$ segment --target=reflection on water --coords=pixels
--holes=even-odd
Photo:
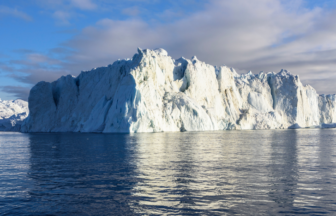
[[[223,215],[227,214],[272,215],[278,214],[289,215],[301,213],[308,214],[336,214],[336,177],[335,173],[336,163],[335,158],[336,130],[281,130],[259,131],[238,131],[187,133],[121,134],[36,134],[0,133],[0,214],[9,215],[104,215],[108,214],[119,215],[188,214]]]
[[[270,189],[268,193],[271,200],[276,203],[275,207],[278,207],[279,211],[285,213],[291,213],[295,212],[294,203],[295,196],[295,192],[297,188],[298,180],[298,154],[297,150],[298,146],[298,130],[292,130],[287,132],[285,137],[283,133],[272,133],[271,139],[272,139],[271,145],[271,149],[269,169],[269,181],[271,185]]]

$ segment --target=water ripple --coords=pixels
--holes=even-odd
[[[36,134],[0,133],[0,215],[176,215],[290,215],[297,214],[320,215],[331,215],[336,213],[336,199],[334,195],[336,191],[336,141],[336,130],[331,129],[325,130],[312,129],[308,130],[232,131],[192,133],[116,134]]]

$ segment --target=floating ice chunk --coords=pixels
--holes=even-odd
[[[65,76],[51,83],[41,82],[32,88],[29,98],[30,115],[21,126],[21,131],[26,132],[99,132],[108,133],[113,132],[124,133],[147,132],[178,131],[228,130],[235,129],[277,129],[319,127],[334,127],[336,123],[336,95],[323,95],[319,96],[311,86],[303,86],[298,76],[293,75],[286,70],[282,70],[278,73],[273,72],[254,74],[250,71],[246,74],[239,75],[234,69],[225,66],[215,67],[198,60],[195,55],[191,60],[183,58],[173,60],[163,48],[152,50],[138,48],[138,52],[129,60],[120,60],[106,67],[96,68],[88,72],[82,72],[78,77]]]

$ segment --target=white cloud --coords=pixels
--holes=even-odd
[[[91,2],[91,0],[71,0],[71,2],[74,6],[79,8],[83,10],[92,10],[97,8],[97,5]]]
[[[43,12],[49,14],[53,17],[58,25],[69,25],[71,24],[71,20],[76,17],[83,17],[84,12],[79,10],[93,10],[99,7],[90,0],[56,0],[58,1],[50,0],[35,0],[39,6],[46,10]]]
[[[302,79],[324,79],[328,77],[336,77],[335,69],[336,65],[336,37],[336,24],[331,21],[336,19],[334,11],[328,12],[319,8],[309,10],[302,8],[299,1],[295,1],[296,7],[291,7],[280,0],[257,0],[253,1],[245,0],[225,1],[213,0],[204,10],[172,23],[152,25],[144,21],[137,19],[122,21],[117,21],[106,19],[102,20],[95,25],[85,28],[80,35],[65,44],[76,50],[76,54],[71,57],[73,64],[68,66],[82,70],[111,63],[118,58],[131,57],[135,51],[136,47],[149,48],[163,47],[175,58],[182,56],[189,57],[196,55],[202,60],[212,64],[233,66],[240,71],[278,71],[282,68],[288,69],[294,73],[299,74]],[[336,90],[330,89],[330,92],[336,92]]]
[[[27,21],[31,21],[33,20],[30,16],[23,12],[16,9],[10,8],[5,6],[1,6],[0,4],[0,17],[1,15],[4,16],[11,16],[15,17],[20,18]]]
[[[113,63],[116,59],[132,57],[137,47],[146,48],[156,48],[161,47],[165,49],[175,58],[182,56],[189,58],[195,54],[201,60],[211,64],[220,65],[224,64],[243,72],[251,70],[256,73],[260,71],[278,71],[282,68],[288,69],[295,74],[299,74],[304,83],[310,83],[320,93],[336,93],[333,83],[336,81],[336,25],[334,21],[336,17],[335,11],[318,8],[312,9],[304,9],[300,0],[287,1],[281,0],[229,0],[212,0],[203,10],[171,22],[159,23],[134,18],[122,21],[118,20],[104,19],[91,26],[86,27],[74,38],[62,44],[62,48],[67,48],[75,52],[65,53],[64,61],[56,63],[58,69],[39,68],[30,65],[25,71],[28,75],[24,79],[17,77],[17,80],[27,83],[33,83],[39,80],[51,80],[58,76],[69,73],[76,75],[81,71]],[[35,56],[35,62],[43,59]],[[52,64],[50,59],[43,60]],[[63,14],[58,14],[61,21]],[[70,18],[64,15],[64,20]]]
[[[70,21],[68,20],[72,17],[71,13],[70,13],[66,11],[62,11],[58,10],[60,11],[56,11],[53,13],[53,17],[56,19],[56,23],[62,25],[70,25]]]
[[[136,7],[129,7],[131,8],[126,8],[122,10],[122,13],[129,16],[137,16],[140,12],[140,10]]]

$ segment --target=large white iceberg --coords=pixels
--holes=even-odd
[[[195,131],[241,129],[277,129],[315,127],[336,127],[336,95],[318,95],[312,87],[302,85],[298,76],[293,75],[284,69],[277,73],[272,72],[255,74],[249,73],[242,75],[237,74],[234,69],[225,66],[217,67],[207,64],[194,57],[190,60],[183,58],[173,60],[164,49],[150,50],[144,50],[138,49],[138,53],[128,60],[119,60],[106,67],[97,68],[87,72],[82,72],[78,77],[64,76],[52,83],[40,82],[31,89],[29,97],[29,116],[24,122],[21,128],[21,132],[92,132],[115,133],[153,132],[176,131]]]
[[[27,117],[29,112],[28,108],[28,104],[27,102],[20,99],[14,100],[1,100],[0,98],[0,131],[19,131],[21,126],[21,124],[26,117]]]

